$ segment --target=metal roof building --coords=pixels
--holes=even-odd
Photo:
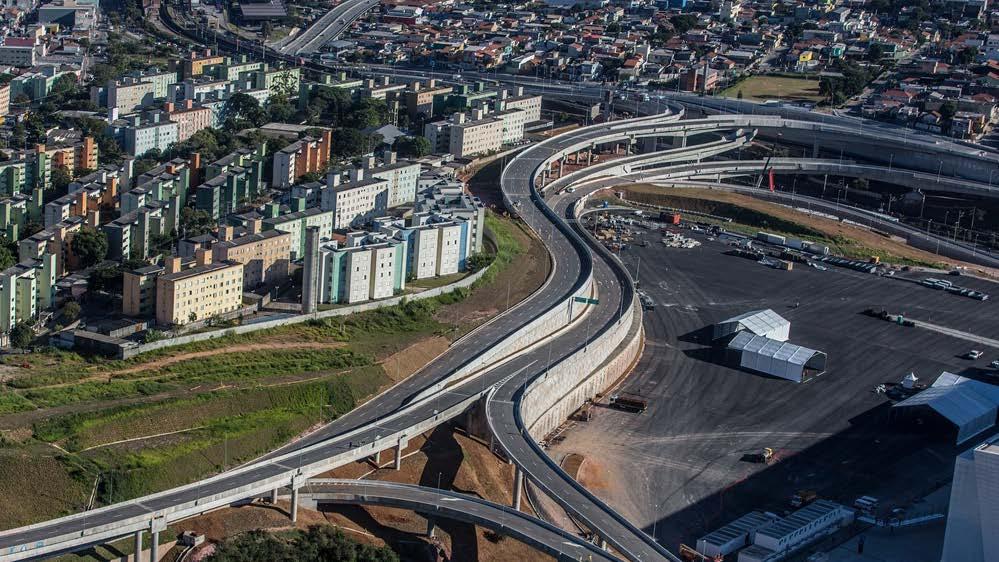
[[[827,357],[825,353],[801,346],[756,335],[748,331],[741,331],[729,342],[727,349],[731,352],[737,353],[739,357],[738,362],[739,367],[798,382],[804,382],[825,372]]]
[[[930,388],[894,405],[893,412],[912,408],[929,408],[947,420],[957,428],[957,445],[962,443],[989,429],[995,424],[999,407],[999,387],[944,371]]]
[[[789,340],[790,322],[770,309],[764,309],[749,312],[727,319],[715,325],[713,333],[713,340],[720,339],[743,330],[747,330],[756,335],[783,342]]]
[[[697,551],[704,555],[711,557],[719,555],[725,556],[750,544],[750,535],[758,529],[770,524],[778,518],[773,515],[769,515],[759,511],[753,511],[731,522],[699,539],[696,544]]]

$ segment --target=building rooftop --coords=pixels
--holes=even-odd
[[[200,275],[214,271],[216,271],[240,265],[238,262],[216,262],[205,265],[200,265],[174,273],[163,275],[161,279],[169,281],[179,280]]]

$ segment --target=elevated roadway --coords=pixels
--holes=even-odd
[[[590,294],[594,263],[586,242],[534,192],[530,185],[504,193],[508,204],[536,231],[551,253],[555,267],[545,285],[525,302],[459,341],[427,368],[313,435],[266,459],[189,485],[34,525],[0,532],[0,561],[14,561],[48,556],[127,537],[139,532],[160,532],[170,523],[287,487],[297,491],[308,478],[386,449],[402,449],[409,438],[464,413],[494,386],[527,370],[539,377],[545,366],[575,353],[581,342],[598,338],[608,319],[619,313],[616,308],[598,307],[584,315],[582,310],[562,312],[576,294]],[[502,342],[546,314],[553,320],[549,330],[556,333],[542,349],[537,345],[511,358],[495,357],[495,364],[476,374],[472,369],[478,359],[503,346]],[[615,274],[603,268],[596,280],[609,299],[619,288],[610,282]],[[625,123],[598,127],[609,138],[624,138],[633,124]],[[669,115],[652,118],[657,123],[677,118]],[[554,153],[551,149],[540,149],[531,154]]]
[[[428,518],[430,535],[436,519],[445,518],[474,524],[517,539],[560,560],[571,561],[584,560],[598,562],[611,562],[618,559],[589,542],[550,524],[507,506],[494,503],[472,495],[446,490],[392,482],[353,480],[311,479],[301,491],[301,500],[321,506],[325,504],[375,505],[412,510]]]
[[[307,28],[290,41],[277,49],[280,53],[293,56],[304,55],[309,55],[320,50],[323,46],[338,37],[366,12],[379,6],[379,0],[345,0],[332,8],[325,14],[316,20]]]

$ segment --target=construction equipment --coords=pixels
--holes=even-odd
[[[645,400],[634,396],[614,395],[610,397],[612,406],[621,410],[636,413],[644,413],[647,409],[649,403]]]
[[[725,556],[721,555],[717,555],[712,557],[702,554],[696,550],[684,544],[680,544],[679,553],[681,559],[688,562],[723,562]]]
[[[798,490],[792,497],[790,501],[790,505],[795,508],[799,508],[809,504],[817,498],[817,492],[813,490]]]
[[[742,456],[742,460],[749,462],[764,464],[770,464],[774,458],[774,452],[772,448],[763,448],[759,453],[748,453]]]

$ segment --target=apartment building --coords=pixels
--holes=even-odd
[[[205,181],[197,187],[195,194],[195,208],[207,212],[214,219],[219,219],[233,212],[240,204],[253,200],[260,192],[262,186],[264,158],[266,157],[266,145],[262,144],[255,149],[240,149],[206,166],[204,173]]]
[[[463,158],[499,150],[503,141],[503,120],[489,116],[485,116],[482,110],[477,109],[472,111],[472,119],[467,121],[465,113],[455,114],[450,125],[448,152],[458,158]]]
[[[61,70],[62,66],[48,65],[34,66],[31,71],[20,74],[10,81],[10,99],[15,99],[22,94],[34,101],[42,99],[49,95],[56,81],[64,75],[70,75],[77,76],[77,72]]]
[[[185,58],[178,61],[172,60],[170,66],[170,70],[180,72],[183,79],[200,76],[205,74],[207,68],[217,65],[225,63],[225,57],[213,53],[210,48],[203,51],[191,51]]]
[[[211,127],[212,121],[212,111],[208,108],[194,103],[193,99],[186,99],[177,104],[170,102],[164,103],[164,112],[170,121],[177,123],[177,137],[176,142],[182,142],[188,139],[195,133],[203,129]]]
[[[179,216],[181,205],[176,197],[171,200],[149,202],[128,213],[122,215],[101,227],[108,237],[108,248],[107,259],[122,261],[132,258],[145,259],[151,255],[151,242],[157,236],[167,235],[176,229],[179,224]]]
[[[51,178],[51,161],[44,149],[44,145],[37,145],[32,149],[9,153],[10,159],[0,163],[0,196],[11,196],[21,193],[30,193],[37,189],[47,189]]]
[[[20,37],[8,36],[3,39],[3,43],[0,47],[0,65],[7,66],[13,66],[21,68],[26,68],[33,67],[37,61],[38,48],[44,48],[37,46],[35,38],[31,37]]]
[[[360,79],[352,79],[347,76],[346,72],[339,72],[335,74],[322,74],[317,82],[302,80],[299,85],[298,102],[298,108],[302,110],[306,108],[310,99],[319,92],[325,89],[338,89],[353,93],[364,86],[364,80]]]
[[[448,96],[453,90],[451,86],[438,85],[435,79],[431,79],[424,84],[418,81],[411,83],[402,94],[402,99],[405,105],[409,119],[414,120],[421,116],[428,118],[442,114]]]
[[[506,90],[502,90],[499,95],[499,100],[503,102],[503,107],[500,109],[519,109],[525,112],[525,123],[530,123],[542,120],[541,119],[542,96],[538,95],[525,95],[523,92],[523,87],[519,86],[515,88],[513,96],[509,97]]]
[[[275,230],[262,231],[262,221],[258,219],[249,220],[246,235],[234,237],[234,226],[222,226],[219,231],[219,241],[212,245],[213,260],[217,262],[237,262],[243,264],[243,287],[248,291],[262,285],[276,285],[288,280],[292,239],[291,233]]]
[[[191,182],[191,175],[197,171],[200,166],[200,154],[194,153],[189,160],[177,158],[153,168],[140,175],[136,181],[136,187],[120,195],[120,205],[122,214],[130,212],[145,204],[157,201],[169,201],[176,197],[181,206],[186,205]]]
[[[18,194],[0,199],[0,232],[9,240],[14,241],[19,240],[29,219],[38,219],[38,205],[41,200],[41,190],[38,190],[38,201],[36,202],[33,197],[27,194]]]
[[[386,237],[361,232],[348,234],[346,244],[341,247],[336,242],[320,246],[319,269],[319,301],[325,303],[340,303],[349,304],[390,297],[405,288],[406,269],[404,256],[405,250],[402,242]]]
[[[462,220],[468,223],[471,233],[470,253],[481,253],[485,224],[485,207],[479,199],[466,193],[464,189],[464,184],[458,181],[443,179],[426,187],[420,194],[414,207],[414,215],[434,215],[454,220]]]
[[[208,69],[208,73],[215,78],[222,80],[235,81],[243,79],[253,73],[266,70],[267,64],[261,61],[251,61],[247,55],[241,55],[238,57],[226,57],[223,63],[212,66]]]
[[[202,101],[220,97],[227,97],[236,91],[237,83],[226,80],[215,79],[208,76],[202,76],[195,78],[188,78],[181,82],[170,85],[167,100],[176,103],[186,100]]]
[[[18,241],[18,261],[21,263],[32,260],[41,260],[46,253],[55,256],[54,269],[57,277],[61,277],[69,271],[78,269],[78,260],[72,251],[71,245],[72,239],[86,224],[85,219],[77,216],[73,216]]]
[[[180,256],[167,258],[165,272],[156,279],[156,322],[162,325],[183,325],[193,321],[202,320],[237,311],[242,307],[242,294],[243,264],[232,262],[212,263],[210,251],[198,250],[193,267],[182,269]]]
[[[136,114],[112,122],[110,130],[112,136],[119,140],[127,153],[134,156],[140,156],[154,149],[162,151],[177,140],[178,124],[170,121],[160,112],[152,112],[144,116]]]
[[[302,176],[309,173],[316,173],[323,169],[329,160],[331,148],[331,131],[325,130],[319,139],[307,136],[287,146],[274,154],[273,162],[272,187],[286,187],[292,185]]]
[[[35,320],[39,311],[51,307],[54,301],[56,284],[56,257],[51,254],[44,254],[35,259],[25,260],[0,272],[0,331],[7,334],[18,322]]]
[[[413,204],[416,198],[418,181],[422,168],[418,162],[406,161],[396,161],[396,152],[388,152],[381,166],[375,166],[373,156],[366,161],[368,169],[368,174],[373,178],[384,180],[388,182],[387,207],[391,208]]]
[[[106,96],[106,106],[111,110],[116,110],[121,114],[128,114],[152,106],[155,99],[155,83],[143,81],[133,76],[127,76],[118,80],[109,80],[105,88]],[[95,94],[92,89],[92,99]]]
[[[94,138],[89,136],[80,138],[74,135],[75,131],[56,130],[55,132],[70,133],[62,136],[50,132],[47,140],[56,142],[39,145],[38,149],[47,155],[52,166],[60,167],[66,170],[77,172],[83,170],[94,170],[98,168],[99,148]]]
[[[265,209],[269,216],[263,220],[264,230],[278,230],[291,233],[291,245],[290,260],[295,261],[304,257],[306,233],[307,228],[314,226],[319,228],[320,239],[328,239],[332,237],[333,231],[333,211],[319,208],[311,208],[279,215],[277,204],[270,204]]]
[[[472,254],[473,240],[472,229],[466,220],[456,220],[431,213],[414,213],[405,221],[387,218],[375,220],[374,224],[377,231],[405,244],[407,274],[412,279],[422,279],[457,273],[467,268],[467,259]]]
[[[123,282],[122,313],[127,316],[138,317],[153,317],[156,313],[157,278],[164,272],[164,267],[159,265],[149,265],[133,270],[123,272]]]
[[[497,111],[491,114],[492,117],[499,119],[502,123],[501,144],[512,144],[523,140],[525,126],[527,122],[526,113],[519,109],[508,109]],[[502,107],[502,100],[497,103]]]
[[[9,83],[0,85],[0,123],[3,122],[10,111],[10,100],[11,102],[10,92],[11,88]]]
[[[388,208],[388,181],[380,178],[366,178],[364,168],[352,168],[350,174],[350,179],[348,183],[341,184],[339,174],[329,174],[327,187],[321,192],[321,210],[333,212],[333,229],[343,229],[357,227],[368,222],[376,217],[384,215]]]

